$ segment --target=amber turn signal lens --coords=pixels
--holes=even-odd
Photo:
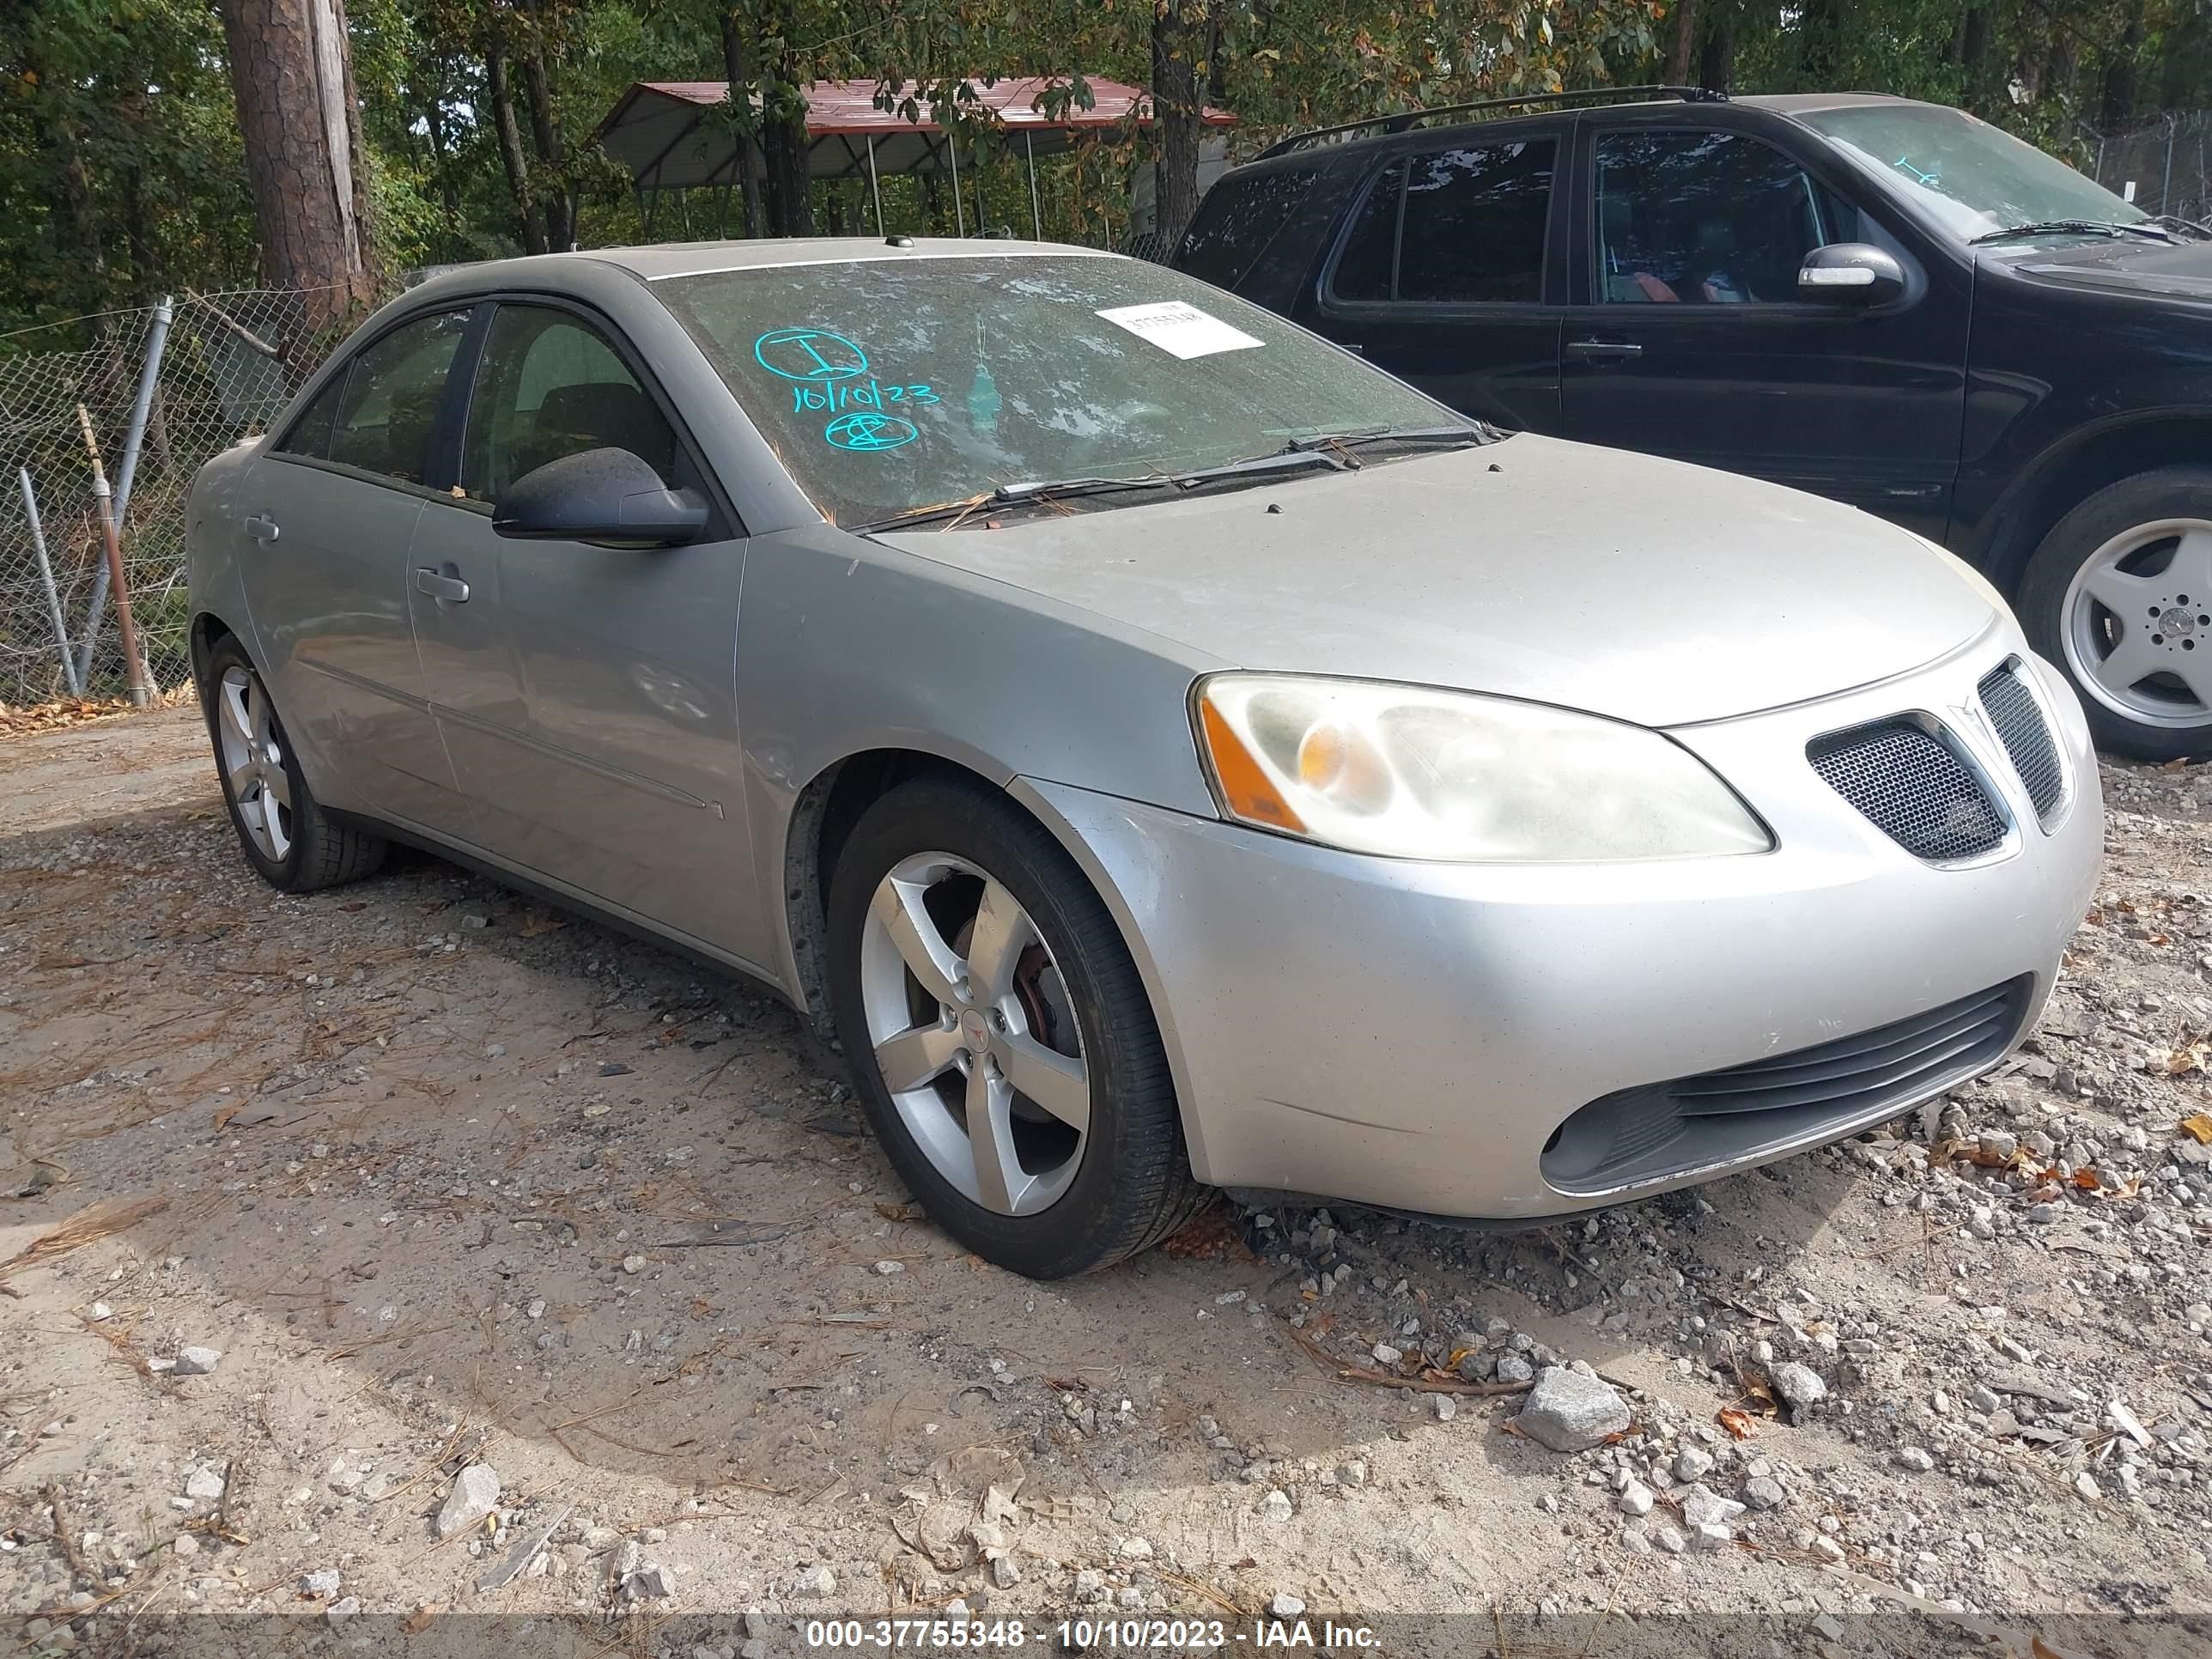
[[[1304,834],[1306,826],[1282,797],[1223,716],[1210,702],[1200,702],[1200,716],[1209,756],[1227,809],[1233,816],[1251,823],[1270,825],[1293,833]]]

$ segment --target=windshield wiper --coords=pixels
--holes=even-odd
[[[1291,440],[1286,452],[1304,452],[1386,442],[1407,444],[1410,446],[1447,445],[1489,441],[1493,434],[1482,426],[1459,424],[1425,428],[1374,427],[1336,433],[1316,434]]]
[[[2102,234],[2112,238],[2130,234],[2172,244],[2176,240],[2171,231],[2149,221],[2136,222],[2070,219],[2062,219],[2008,226],[1969,238],[1969,245],[1982,245],[2022,237],[2053,234]]]
[[[2168,229],[2184,232],[2193,240],[2212,240],[2212,228],[2200,222],[2186,218],[2178,215],[2162,213],[2151,216],[2150,222]]]
[[[1227,481],[1314,470],[1346,471],[1358,469],[1362,463],[1350,455],[1333,453],[1353,446],[1388,441],[1419,446],[1485,442],[1490,434],[1481,427],[1456,425],[1430,428],[1379,428],[1310,435],[1292,440],[1280,450],[1212,467],[1125,477],[1088,476],[1010,483],[967,499],[915,508],[855,526],[854,534],[906,528],[945,518],[965,519],[990,506],[1044,506],[1056,501],[1117,493],[1190,490]]]

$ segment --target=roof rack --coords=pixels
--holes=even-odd
[[[1669,98],[1692,102],[1727,102],[1727,94],[1706,88],[1662,84],[1654,84],[1500,96],[1450,105],[1407,111],[1293,134],[1263,150],[1255,161],[1366,134],[1388,135],[1407,131],[1435,118],[1493,109],[1539,105],[1554,107],[1570,107],[1617,100]]]

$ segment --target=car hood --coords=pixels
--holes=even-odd
[[[1228,666],[1423,683],[1541,701],[1658,726],[1704,721],[1833,694],[1905,671],[1947,653],[1990,627],[1996,614],[1978,578],[1923,541],[1870,516],[1802,493],[1702,468],[1522,434],[1501,443],[1219,494],[981,528],[884,533],[878,539],[921,557],[1023,587],[1179,642]]]
[[[1984,258],[2006,265],[2014,274],[2046,285],[2212,303],[2212,241],[2164,245],[2140,239],[2101,240],[2082,245],[2015,253],[1984,252]]]

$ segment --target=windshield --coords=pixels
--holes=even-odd
[[[2149,216],[2045,152],[1962,112],[1920,104],[1863,106],[1802,113],[1798,119],[1839,143],[1848,152],[1963,240],[2006,228],[2061,220],[2127,223],[2142,222]]]
[[[653,289],[690,331],[803,489],[834,520],[854,526],[1024,483],[1182,473],[1277,453],[1301,437],[1465,423],[1440,405],[1290,324],[1177,272],[1133,259],[1070,254],[878,258],[732,270],[659,280]]]

